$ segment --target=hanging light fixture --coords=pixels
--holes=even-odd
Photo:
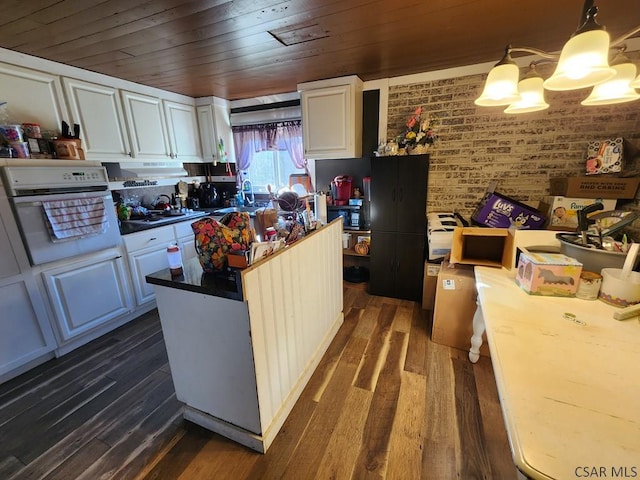
[[[544,81],[544,87],[550,90],[557,90],[562,91],[579,89],[595,85],[615,76],[615,71],[608,65],[608,58],[610,42],[610,35],[594,20],[597,13],[597,7],[591,6],[586,13],[587,17],[584,23],[563,47],[556,70],[551,77]]]
[[[636,100],[640,98],[640,94],[631,87],[631,83],[634,79],[636,75],[636,67],[622,51],[614,59],[611,63],[612,67],[616,72],[614,77],[602,83],[595,85],[590,96],[581,102],[582,105],[600,105],[622,103]]]
[[[492,69],[488,75],[483,92],[479,98],[475,100],[475,104],[481,106],[501,106],[508,105],[521,99],[517,88],[519,73],[519,68],[510,56],[510,45],[505,50],[505,55]]]
[[[582,105],[602,105],[634,100],[640,97],[631,89],[640,87],[640,76],[634,79],[635,67],[629,61],[621,62],[617,60],[613,67],[609,65],[608,58],[610,48],[621,45],[625,40],[640,32],[639,26],[612,42],[607,31],[595,21],[598,9],[594,4],[594,0],[585,0],[578,29],[564,46],[559,55],[528,47],[507,47],[504,58],[489,72],[482,94],[474,103],[481,106],[494,106],[509,105],[504,113],[524,113],[548,108],[543,95],[544,89],[559,91],[575,90],[607,83],[610,80],[619,84],[626,82],[625,93],[619,95],[599,93],[584,101]],[[543,80],[539,74],[530,72],[518,83],[514,70],[518,69],[510,54],[514,52],[528,52],[556,62],[557,66],[553,74],[547,80]]]
[[[529,72],[518,84],[518,92],[520,95],[520,100],[508,106],[503,112],[510,114],[534,112],[549,108],[549,104],[545,101],[544,96],[543,79],[535,68],[535,64],[531,63]]]

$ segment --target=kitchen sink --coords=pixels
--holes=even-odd
[[[228,207],[214,210],[214,215],[224,215],[229,213],[238,212],[247,212],[251,214],[255,213],[255,211],[264,207],[250,206],[243,206],[241,207]]]

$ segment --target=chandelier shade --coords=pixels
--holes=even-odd
[[[592,86],[612,78],[615,74],[615,70],[610,67],[608,61],[610,38],[608,33],[602,30],[591,30],[574,36],[567,42],[562,50],[557,67],[553,75],[544,82],[544,88],[549,90],[562,91],[573,90]]]
[[[615,76],[611,79],[595,86],[588,98],[587,98],[580,103],[587,106],[622,103],[636,100],[640,98],[640,94],[631,87],[631,83],[634,79],[636,74],[636,66],[629,62],[612,66],[616,72]]]
[[[507,107],[504,112],[509,114],[526,113],[540,111],[549,108],[549,104],[545,101],[544,97],[543,80],[540,76],[531,76],[533,77],[525,78],[518,83],[518,89],[521,99]]]
[[[518,88],[519,68],[515,63],[505,63],[494,66],[490,72],[487,78],[484,89],[480,97],[475,100],[475,104],[481,106],[503,106],[508,105],[519,100]]]

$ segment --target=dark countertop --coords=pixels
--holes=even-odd
[[[206,213],[200,216],[194,215],[189,215],[170,217],[161,221],[163,222],[137,223],[125,221],[120,221],[119,226],[121,235],[125,235],[142,231],[156,228],[181,222],[191,221],[195,221],[199,218],[203,218],[206,216],[213,216],[219,219],[219,216],[210,211],[202,211]]]
[[[212,274],[204,273],[200,264],[197,258],[190,258],[183,266],[183,275],[177,276],[172,276],[168,268],[153,273],[145,276],[147,283],[199,293],[225,298],[242,301],[243,299],[241,276],[241,270],[235,269],[229,269],[228,273],[224,274]]]

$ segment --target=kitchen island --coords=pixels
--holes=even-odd
[[[171,278],[168,268],[146,276],[147,281],[155,286],[157,304],[177,397],[185,405],[184,418],[260,452],[265,452],[280,429],[343,321],[342,266],[342,219],[337,219],[267,258],[243,270],[236,270],[222,277],[204,274],[196,258],[185,263],[183,276]]]

